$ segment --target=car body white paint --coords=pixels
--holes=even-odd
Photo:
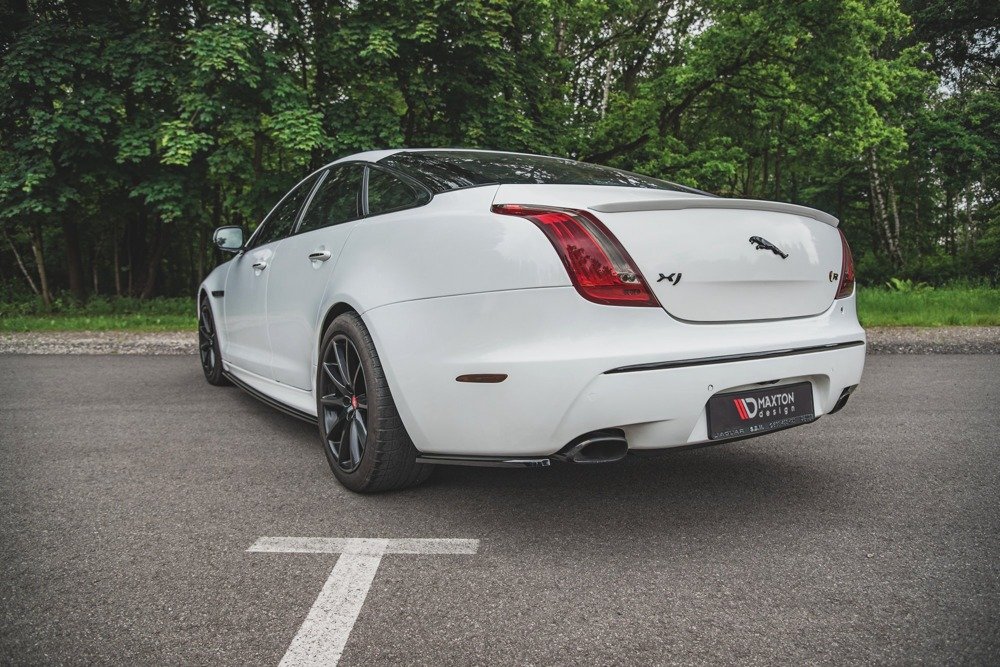
[[[459,456],[549,456],[580,435],[603,428],[622,428],[630,449],[655,449],[707,442],[706,403],[713,394],[756,387],[760,383],[811,381],[816,416],[830,412],[845,388],[859,384],[864,364],[865,334],[857,319],[854,295],[834,300],[842,252],[835,220],[826,214],[792,205],[727,200],[676,192],[614,186],[552,185],[484,185],[435,195],[427,205],[291,236],[240,255],[213,270],[201,287],[214,308],[225,370],[255,390],[303,413],[316,415],[314,388],[319,343],[328,312],[347,308],[359,313],[371,333],[404,426],[420,453]],[[491,213],[490,205],[509,203],[590,209],[613,233],[632,256],[663,308],[601,305],[585,300],[573,286],[566,269],[545,235],[527,219]],[[856,346],[787,356],[611,374],[606,371],[626,366],[788,350],[855,342]],[[456,376],[475,373],[506,373],[508,380],[491,384],[459,383]],[[748,242],[750,234],[765,237],[790,255],[785,260]],[[340,160],[376,161],[396,151],[373,151]],[[319,247],[330,251],[333,258],[318,265],[307,256]],[[676,272],[684,276],[676,285],[656,277]],[[263,272],[251,268],[258,261],[268,262]]]

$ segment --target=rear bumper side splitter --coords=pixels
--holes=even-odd
[[[253,397],[271,407],[284,413],[314,425],[318,423],[317,417],[280,402],[260,392],[233,375],[227,371],[223,371],[223,375],[236,386]]]
[[[550,459],[546,457],[499,457],[477,456],[455,456],[441,455],[419,454],[416,459],[418,463],[445,465],[479,466],[484,467],[511,467],[515,468],[536,467],[547,467],[551,465]]]
[[[682,368],[716,364],[750,361],[815,353],[866,345],[864,341],[850,341],[845,342],[798,348],[793,348],[744,354],[725,355],[673,361],[647,363],[618,367],[604,372],[604,374],[611,374]]]

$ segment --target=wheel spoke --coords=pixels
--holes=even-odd
[[[363,377],[362,366],[358,352],[352,345],[350,351],[354,352],[356,362],[356,368],[354,373],[351,377],[351,386],[354,393],[359,393],[360,388],[358,383],[359,375],[361,376],[363,383]]]
[[[352,466],[356,465],[360,462],[361,456],[359,437],[357,430],[357,421],[353,419],[348,429],[349,435],[350,459]]]
[[[323,406],[328,407],[341,409],[345,409],[345,397],[337,394],[327,394],[320,397],[320,402]]]
[[[344,428],[341,429],[341,436],[339,441],[338,458],[338,462],[343,466],[345,463],[350,465],[351,455],[349,449],[349,435],[351,430],[347,424],[345,424]]]
[[[360,393],[356,395],[358,403],[357,410],[367,410],[368,406],[367,399],[367,395],[364,393]]]
[[[345,397],[349,392],[345,383],[341,379],[337,377],[338,375],[336,364],[332,364],[324,361],[323,367],[326,374],[334,386],[335,390]]]
[[[341,437],[344,423],[343,417],[345,412],[341,412],[325,413],[326,435],[328,441],[332,446],[334,442],[338,442],[342,439],[338,435],[337,431],[341,431]],[[339,452],[339,447],[334,448]],[[332,421],[329,417],[333,417]]]
[[[357,412],[355,411],[354,422],[360,444],[363,446],[367,439],[368,433],[364,418]]]
[[[348,361],[348,352],[347,347],[348,343],[345,339],[343,346],[343,353],[341,350],[341,346],[335,341],[333,346],[336,359],[336,365],[342,382],[346,388],[346,393],[353,393],[350,379]]]

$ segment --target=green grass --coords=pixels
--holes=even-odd
[[[144,301],[133,299],[93,299],[85,305],[80,305],[58,298],[49,310],[34,300],[0,303],[0,332],[55,331],[195,331],[197,324],[195,301],[189,298],[161,298]]]
[[[197,320],[196,316],[134,314],[88,316],[84,315],[20,316],[0,317],[0,332],[59,331],[128,331],[135,332],[196,330]]]
[[[0,332],[57,331],[195,331],[197,323],[194,300],[187,298],[162,298],[145,301],[130,299],[93,299],[83,307],[59,299],[48,311],[35,301],[0,303]],[[859,318],[864,326],[1000,326],[1000,289],[984,286],[959,284],[918,291],[894,291],[881,287],[860,287],[858,291]]]
[[[1000,326],[1000,289],[978,286],[946,286],[926,290],[902,292],[879,287],[858,288],[858,307],[859,319],[863,326],[917,326],[926,327],[949,326]]]

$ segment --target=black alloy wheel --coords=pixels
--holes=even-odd
[[[328,454],[345,473],[353,472],[361,463],[368,437],[368,404],[366,376],[360,356],[354,344],[346,335],[338,334],[329,341],[323,356],[319,401],[322,409],[322,421]]]
[[[218,386],[229,384],[223,374],[222,359],[213,316],[207,297],[202,302],[200,307],[198,328],[199,344],[199,351],[202,368],[207,381],[211,384]]]
[[[347,488],[356,492],[380,492],[418,484],[428,478],[433,466],[416,462],[418,453],[408,435],[397,410],[372,338],[360,316],[353,312],[347,312],[334,319],[325,330],[319,349],[320,353],[315,386],[317,403],[318,429],[328,462],[336,478]]]

